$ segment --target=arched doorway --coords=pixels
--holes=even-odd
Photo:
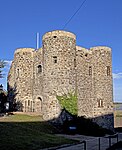
[[[37,97],[35,104],[36,104],[36,112],[42,112],[42,98],[41,97]]]

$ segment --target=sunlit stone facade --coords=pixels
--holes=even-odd
[[[111,50],[109,47],[101,46],[90,48],[89,50],[85,48],[76,45],[76,36],[72,33],[69,32],[56,30],[57,31],[48,32],[43,36],[42,41],[43,44],[41,49],[22,48],[15,51],[14,57],[8,77],[8,91],[9,101],[12,101],[13,97],[12,95],[15,94],[14,99],[22,104],[21,110],[25,112],[37,112],[42,114],[45,120],[49,120],[55,118],[59,116],[61,112],[61,108],[57,99],[56,100],[56,95],[60,95],[65,94],[72,91],[77,93],[78,101],[78,116],[84,116],[88,118],[93,118],[93,120],[104,127],[112,128],[113,124],[113,106],[112,75],[111,54]]]

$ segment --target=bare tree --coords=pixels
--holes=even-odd
[[[5,67],[6,63],[5,61],[1,60],[0,61],[0,78],[3,78],[2,69],[3,68]]]

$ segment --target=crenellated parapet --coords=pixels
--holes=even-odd
[[[52,38],[56,38],[56,36],[60,37],[64,36],[62,37],[69,37],[75,39],[76,39],[76,38],[75,34],[74,34],[70,32],[65,31],[61,30],[63,31],[59,30],[54,30],[56,31],[53,31],[45,33],[42,39],[43,40],[50,37],[50,38],[54,37]]]

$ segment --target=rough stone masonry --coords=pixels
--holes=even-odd
[[[65,31],[55,30],[57,31],[48,32],[43,36],[42,41],[42,48],[37,49],[27,48],[21,48],[16,50],[14,55],[14,59],[11,66],[8,76],[8,98],[11,104],[13,99],[22,104],[21,111],[28,112],[38,112],[42,114],[45,120],[49,120],[55,118],[59,116],[61,112],[61,108],[59,103],[57,99],[56,100],[56,95],[66,94],[71,91],[75,91],[77,93],[78,101],[78,116],[84,116],[88,118],[91,118],[100,125],[109,129],[113,127],[113,96],[112,73],[111,52],[111,48],[104,46],[99,46],[88,49],[78,46],[76,46],[76,37],[73,33]]]

